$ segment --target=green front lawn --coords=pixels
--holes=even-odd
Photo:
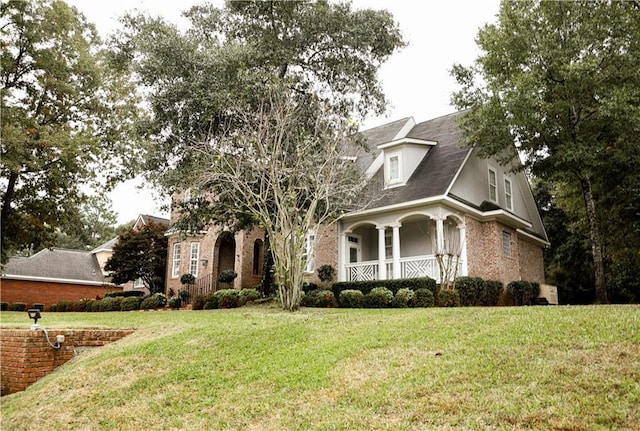
[[[383,309],[306,309],[290,314],[270,308],[248,307],[233,310],[103,313],[44,313],[40,325],[49,328],[106,327],[139,329],[136,333],[108,346],[85,352],[27,390],[1,399],[2,429],[76,429],[307,430],[406,430],[443,429],[640,430],[640,306]],[[26,313],[1,312],[1,327],[30,327]]]

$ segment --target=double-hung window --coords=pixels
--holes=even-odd
[[[496,170],[490,167],[489,166],[488,173],[489,195],[489,199],[492,201],[497,203],[498,200],[497,195],[497,174]]]
[[[172,278],[175,278],[179,276],[180,264],[180,260],[181,244],[179,243],[175,243],[173,247],[172,266]]]
[[[511,234],[508,232],[503,231],[502,233],[503,253],[505,257],[511,257]]]
[[[198,267],[200,242],[191,242],[190,247],[190,256],[189,273],[196,277],[198,276]]]
[[[505,191],[505,205],[507,210],[512,211],[513,209],[512,184],[510,179],[506,178],[504,179]]]

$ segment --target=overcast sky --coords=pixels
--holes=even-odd
[[[409,46],[392,56],[379,72],[385,93],[390,103],[388,112],[385,116],[367,119],[364,127],[373,127],[398,119],[411,116],[418,122],[448,114],[455,110],[450,104],[451,93],[457,89],[455,83],[449,72],[454,63],[469,65],[479,54],[475,42],[478,29],[488,22],[494,22],[499,8],[499,0],[354,0],[353,5],[357,8],[387,9],[393,14]],[[94,23],[104,37],[118,27],[118,18],[126,11],[136,10],[162,16],[180,25],[188,25],[179,13],[195,4],[205,3],[197,0],[66,0],[84,14],[88,20]],[[168,200],[152,194],[149,189],[137,190],[140,180],[120,185],[110,196],[113,202],[113,208],[118,214],[118,223],[125,223],[137,217],[140,213],[168,217],[159,207]],[[214,0],[215,5],[223,3]]]

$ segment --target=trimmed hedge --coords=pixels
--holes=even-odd
[[[143,300],[140,306],[141,309],[154,309],[164,307],[166,306],[167,302],[166,296],[162,293],[156,293],[150,296],[149,296]]]
[[[456,277],[455,288],[459,292],[460,306],[476,306],[481,304],[481,297],[486,288],[486,284],[485,280],[479,277],[465,277]]]
[[[235,289],[223,289],[216,291],[213,295],[217,302],[217,308],[224,309],[233,308],[237,308],[241,306],[240,297],[239,291]]]
[[[365,307],[370,308],[386,308],[390,307],[393,300],[394,296],[393,292],[389,289],[385,287],[374,287],[370,292],[365,295],[364,299],[364,303]]]
[[[456,307],[460,305],[460,296],[458,290],[453,290],[441,289],[438,295],[438,305],[441,307]]]
[[[347,289],[340,292],[340,295],[338,299],[340,307],[347,308],[362,308],[364,304],[364,294],[359,290]]]
[[[131,311],[139,309],[141,301],[141,298],[135,296],[131,296],[129,297],[123,298],[121,304],[121,311]]]
[[[307,307],[332,308],[338,306],[338,302],[336,301],[335,296],[331,290],[316,289],[304,294],[301,299],[301,305]]]
[[[513,300],[515,305],[531,305],[535,303],[540,291],[540,285],[537,283],[531,283],[524,280],[514,281],[507,285],[507,291],[509,295]]]
[[[168,306],[173,309],[180,309],[182,305],[182,301],[180,297],[174,296],[175,297],[171,297],[168,301]]]
[[[138,290],[129,290],[127,291],[119,291],[109,292],[105,294],[105,297],[142,297],[145,295],[144,291]]]
[[[339,298],[340,294],[343,290],[358,290],[366,295],[374,288],[383,286],[390,290],[394,295],[399,290],[405,288],[415,291],[422,288],[428,289],[435,294],[436,288],[436,281],[428,277],[424,277],[422,278],[413,278],[389,280],[355,281],[334,283],[332,289],[334,296]]]
[[[409,305],[415,294],[413,290],[405,288],[402,288],[397,291],[392,301],[391,306],[394,308],[405,308],[409,307]]]
[[[427,307],[433,307],[435,304],[435,297],[433,292],[429,289],[422,288],[414,291],[414,295],[409,304],[412,307],[420,308]]]
[[[253,288],[244,288],[239,292],[240,298],[240,306],[244,305],[248,302],[257,300],[261,298],[261,295],[259,291]]]
[[[201,294],[197,294],[199,295],[194,295],[192,302],[192,310],[200,310],[204,309],[204,306],[206,302],[206,296]]]
[[[1,302],[0,305],[0,311],[8,311],[9,309],[9,303],[7,302]]]
[[[480,300],[480,305],[487,306],[497,306],[501,295],[504,289],[504,286],[502,282],[495,280],[485,280],[485,289],[482,294]]]
[[[37,309],[41,311],[44,311],[45,307],[45,304],[41,303],[34,303],[31,308],[33,309]]]
[[[11,311],[16,311],[20,312],[28,310],[27,309],[27,304],[22,302],[16,302],[12,304]]]

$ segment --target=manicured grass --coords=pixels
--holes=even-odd
[[[40,323],[47,328],[88,327],[139,328],[136,333],[110,345],[84,353],[21,393],[1,399],[2,430],[33,429],[80,429],[351,430],[497,429],[584,430],[640,430],[640,306],[559,307],[353,310],[337,309],[307,309],[288,314],[271,308],[243,308],[232,310],[110,313],[44,313]],[[30,327],[25,313],[1,313],[2,327]]]

